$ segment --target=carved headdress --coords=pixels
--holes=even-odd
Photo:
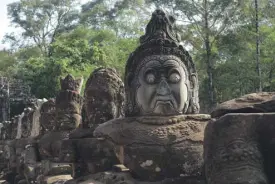
[[[75,92],[80,93],[83,81],[83,77],[77,78],[76,79],[70,74],[68,74],[65,78],[61,79],[63,78],[60,79],[61,89],[62,90],[70,90]]]
[[[183,47],[180,43],[180,38],[175,29],[175,18],[166,14],[163,10],[156,9],[153,13],[151,19],[146,28],[146,34],[140,37],[140,44],[133,53],[131,53],[128,59],[125,70],[125,80],[126,102],[126,116],[133,116],[137,114],[138,108],[135,102],[135,94],[132,89],[136,88],[135,80],[138,74],[139,69],[143,66],[146,61],[144,58],[148,56],[155,55],[171,55],[176,56],[181,59],[182,65],[187,71],[189,79],[191,83],[189,89],[189,105],[187,109],[182,112],[191,114],[198,113],[199,109],[198,90],[197,75],[194,63],[191,57],[187,51]]]

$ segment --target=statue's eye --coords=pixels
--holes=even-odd
[[[148,73],[145,75],[145,79],[148,84],[152,84],[155,83],[156,79],[155,75],[152,73]]]
[[[179,82],[181,78],[179,74],[175,72],[174,72],[170,74],[169,77],[169,81],[172,83],[178,83]]]

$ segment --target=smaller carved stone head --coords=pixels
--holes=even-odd
[[[199,113],[198,92],[198,86],[197,75],[195,67],[191,57],[187,51],[183,47],[180,43],[180,39],[174,28],[175,18],[167,15],[163,10],[156,10],[152,15],[151,19],[147,26],[145,35],[140,38],[140,45],[130,56],[127,62],[125,73],[125,89],[127,99],[126,116],[141,116],[146,115],[161,116],[185,114]]]
[[[89,123],[89,125],[98,124],[105,122],[111,119],[122,117],[124,116],[124,103],[125,99],[124,84],[115,70],[110,68],[98,68],[92,72],[86,83],[84,94],[84,110]]]
[[[4,123],[0,123],[0,129],[1,133],[0,131],[1,135],[1,140],[5,140],[5,124]]]
[[[39,119],[40,121],[41,130],[40,134],[44,134],[49,131],[52,131],[54,129],[55,125],[55,100],[53,99],[49,99],[47,102],[43,103],[40,110],[40,114],[41,114]]]
[[[11,121],[7,121],[3,122],[5,123],[6,137],[6,139],[11,139],[12,129],[12,125]]]
[[[60,82],[61,86],[61,90],[68,90],[77,92],[78,94],[80,93],[83,82],[83,77],[74,79],[74,77],[70,74],[68,74],[63,80],[61,77]]]
[[[11,139],[15,139],[17,134],[18,125],[19,117],[17,114],[16,116],[13,116],[15,117],[11,120],[12,122],[12,130]]]
[[[32,108],[28,107],[24,109],[24,115],[22,119],[21,128],[21,133],[22,131],[21,137],[24,138],[28,138],[26,137],[30,136],[32,125],[32,117],[34,110]]]

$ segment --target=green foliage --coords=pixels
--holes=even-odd
[[[6,68],[12,67],[13,71],[11,74],[14,78],[19,78],[24,80],[31,88],[32,93],[37,97],[41,98],[46,97],[44,98],[54,97],[59,88],[59,78],[69,73],[70,73],[76,76],[83,76],[86,81],[90,74],[95,68],[105,66],[112,67],[118,70],[123,75],[125,63],[129,54],[137,45],[136,39],[132,39],[116,38],[114,33],[109,30],[95,30],[89,29],[83,26],[79,26],[70,32],[60,34],[51,45],[51,56],[42,55],[40,51],[37,47],[26,47],[19,50],[13,56],[9,56],[6,51],[6,58],[2,56],[3,62],[0,61],[0,64],[6,65]],[[10,61],[9,65],[5,64]]]
[[[31,58],[25,62],[19,65],[19,68],[16,74],[14,74],[14,78],[18,78],[23,79],[24,82],[31,87],[31,91],[36,97],[40,98],[47,97],[45,98],[53,97],[56,95],[59,85],[59,78],[57,78],[61,76],[61,69],[63,67],[58,64],[55,63],[51,60],[46,58],[40,57],[36,58]]]
[[[80,22],[85,25],[91,27],[95,29],[107,29],[111,30],[115,32],[116,36],[126,38],[135,38],[141,35],[146,22],[147,22],[151,12],[150,8],[146,2],[147,1],[141,0],[93,0],[95,1],[90,1],[82,5],[82,10],[80,16]]]
[[[17,63],[16,58],[13,54],[7,51],[0,51],[0,75],[3,76],[12,77],[11,72],[13,68]]]

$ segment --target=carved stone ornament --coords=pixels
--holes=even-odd
[[[275,180],[274,174],[275,164],[275,128],[274,121],[275,117],[274,110],[275,105],[274,92],[260,92],[258,93],[252,93],[222,103],[217,106],[211,114],[213,119],[209,122],[205,130],[204,145],[204,159],[206,179],[208,183],[268,183],[274,184]]]
[[[263,130],[262,124],[270,125],[273,124],[274,114],[250,113],[251,114],[243,113],[229,113],[216,120],[214,119],[209,122],[205,130],[204,145],[204,156],[205,172],[207,183],[213,184],[215,183],[222,184],[233,183],[250,184],[250,183],[254,184],[269,183],[266,174],[264,166],[264,158],[261,151],[262,149],[260,142],[260,136],[259,131]]]
[[[74,79],[74,77],[70,74],[68,74],[65,78],[61,79],[63,78],[60,79],[61,89],[62,90],[68,90],[77,92],[78,94],[80,93],[83,82],[83,78],[82,77],[80,78]]]

